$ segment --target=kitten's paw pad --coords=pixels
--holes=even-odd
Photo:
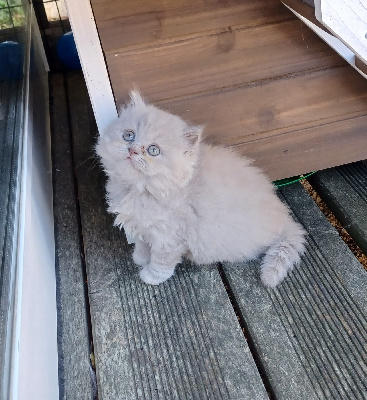
[[[147,266],[145,266],[140,272],[139,274],[142,281],[148,284],[155,285],[159,285],[159,284],[164,282],[170,278],[173,274],[175,269],[171,270],[159,270],[153,269]]]
[[[150,257],[141,254],[134,251],[133,254],[133,260],[136,265],[143,267],[150,263]]]

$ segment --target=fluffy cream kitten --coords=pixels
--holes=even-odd
[[[146,103],[138,92],[131,92],[131,101],[121,109],[119,116],[99,138],[96,148],[108,177],[107,189],[108,211],[116,215],[115,225],[124,228],[127,235],[135,241],[133,261],[141,267],[140,278],[148,284],[161,284],[173,275],[175,267],[184,257],[199,264],[227,261],[231,262],[254,259],[265,252],[261,267],[261,279],[266,286],[275,287],[300,260],[300,256],[304,251],[305,233],[301,226],[293,221],[286,206],[276,196],[273,186],[259,169],[250,165],[250,161],[237,155],[231,149],[210,146],[201,142],[202,127],[189,125],[180,118]]]

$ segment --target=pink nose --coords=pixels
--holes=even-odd
[[[132,154],[138,154],[134,149],[130,148],[128,148],[129,153],[130,157]]]

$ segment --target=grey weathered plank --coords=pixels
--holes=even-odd
[[[309,178],[309,181],[327,204],[336,217],[343,225],[363,252],[367,255],[367,161],[360,162],[346,165],[332,169],[321,171]]]
[[[282,189],[281,193],[293,210],[297,218],[306,228],[309,234],[307,251],[301,263],[277,289],[269,290],[261,286],[258,275],[257,264],[225,265],[224,270],[259,356],[276,397],[280,399],[365,399],[367,391],[367,302],[366,297],[367,273],[301,186],[297,185]]]
[[[13,305],[12,292],[12,283],[14,276],[12,255],[14,246],[14,233],[17,225],[15,219],[17,203],[17,192],[19,168],[18,162],[20,149],[21,125],[22,122],[21,113],[23,105],[21,99],[19,87],[20,89],[22,82],[9,80],[0,82],[0,189],[0,295],[0,393],[7,393],[7,389],[6,378],[10,369],[10,358],[7,350],[9,341],[9,331],[10,322],[12,317],[11,313]]]
[[[138,399],[163,399],[168,400],[199,399],[266,399],[267,395],[223,285],[217,269],[213,267],[199,269],[189,265],[181,266],[174,277],[158,287],[146,285],[139,280],[136,268],[131,260],[131,250],[122,234],[113,226],[113,219],[105,212],[104,191],[104,178],[99,168],[93,168],[92,144],[97,134],[80,75],[72,74],[68,81],[70,97],[71,117],[81,211],[91,310],[99,396],[99,400]]]
[[[83,269],[81,247],[81,238],[79,230],[77,198],[75,189],[68,112],[63,74],[50,74],[50,109],[52,144],[54,203],[56,262],[58,311],[58,338],[60,399],[93,399],[94,395],[91,376],[90,357],[90,346],[88,334],[87,311],[88,305],[85,298],[85,278],[83,274]]]

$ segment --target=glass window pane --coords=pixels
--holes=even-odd
[[[8,29],[13,27],[10,13],[9,9],[5,8],[6,9],[0,9],[0,29]]]
[[[10,7],[13,6],[21,6],[22,4],[22,0],[7,0]]]
[[[24,20],[25,16],[24,11],[22,7],[14,7],[10,9],[11,11],[12,20],[15,27],[18,27],[24,25]]]

